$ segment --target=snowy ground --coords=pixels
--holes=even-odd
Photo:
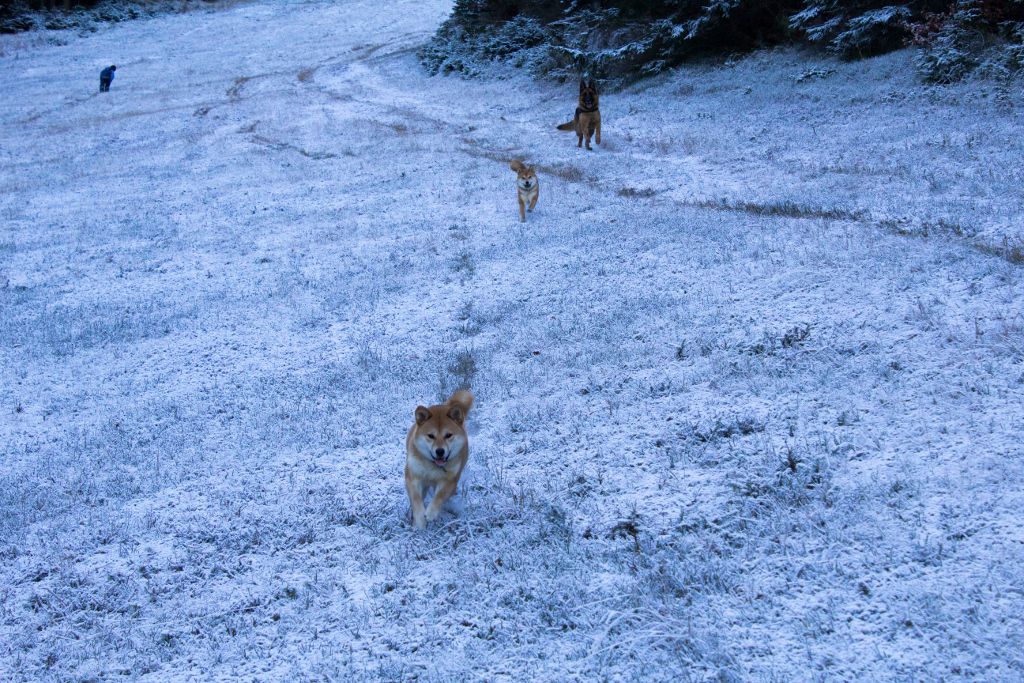
[[[553,127],[571,115],[575,90],[498,71],[489,82],[423,77],[414,54],[448,12],[446,1],[268,3],[129,23],[53,46],[38,36],[2,37],[0,56],[0,382],[0,678],[19,680],[763,680],[1020,680],[1024,675],[1024,460],[1024,286],[1018,248],[1023,236],[1021,93],[984,83],[929,90],[913,84],[906,53],[848,65],[786,51],[756,55],[732,65],[694,67],[602,99],[606,146],[589,154]],[[403,440],[414,409],[467,382],[477,392],[471,461],[454,509],[424,534],[411,531],[402,480]],[[509,158],[538,163],[542,186],[538,212],[519,224]],[[108,62],[120,65],[111,94],[97,95],[97,71]]]

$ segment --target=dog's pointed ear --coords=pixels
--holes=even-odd
[[[452,405],[451,405],[447,413],[448,417],[461,425],[463,424],[466,416],[466,409],[461,403],[457,403]]]
[[[591,90],[592,89],[596,90],[596,85],[592,78],[589,82],[588,86]]]
[[[431,418],[431,414],[429,410],[425,407],[421,406],[417,406],[415,410],[415,417],[417,425],[421,425],[425,422]]]
[[[586,88],[586,84],[583,78],[581,78],[580,81],[579,85],[580,91],[582,91]]]
[[[517,173],[525,169],[524,163],[517,159],[510,162],[510,167],[512,170],[517,172]]]

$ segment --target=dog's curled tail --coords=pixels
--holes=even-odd
[[[447,404],[456,404],[462,407],[467,414],[474,403],[474,396],[469,390],[458,390],[448,400]]]
[[[559,130],[566,131],[570,131],[575,129],[575,120],[559,125],[556,128]]]

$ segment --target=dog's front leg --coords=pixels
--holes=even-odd
[[[440,513],[442,507],[455,491],[457,487],[457,481],[452,482],[446,482],[439,487],[435,493],[429,507],[426,512],[426,521],[432,521],[436,519]]]
[[[525,214],[525,204],[521,196],[517,194],[517,197],[521,222],[525,222],[526,219]]]
[[[595,138],[596,144],[601,145],[601,119],[598,113],[596,120],[596,131]]]
[[[423,492],[418,482],[406,475],[405,482],[410,503],[412,514],[414,527],[418,529],[424,529],[426,525],[423,497]]]
[[[539,186],[534,193],[528,208],[529,212],[533,212],[538,200],[539,196]]]

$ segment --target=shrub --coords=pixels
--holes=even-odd
[[[501,62],[561,81],[583,74],[619,84],[656,74],[693,57],[723,54],[787,42],[813,44],[847,59],[859,59],[915,44],[923,49],[917,63],[926,81],[951,82],[984,64],[996,65],[1001,72],[1016,72],[1024,60],[1024,0],[914,0],[894,3],[881,0],[782,0],[772,3],[744,0],[679,1],[655,0],[595,0],[582,6],[575,2],[544,3],[533,0],[460,0],[431,43],[420,54],[430,73],[457,72],[474,75],[487,63]],[[990,50],[994,41],[1000,49]]]

